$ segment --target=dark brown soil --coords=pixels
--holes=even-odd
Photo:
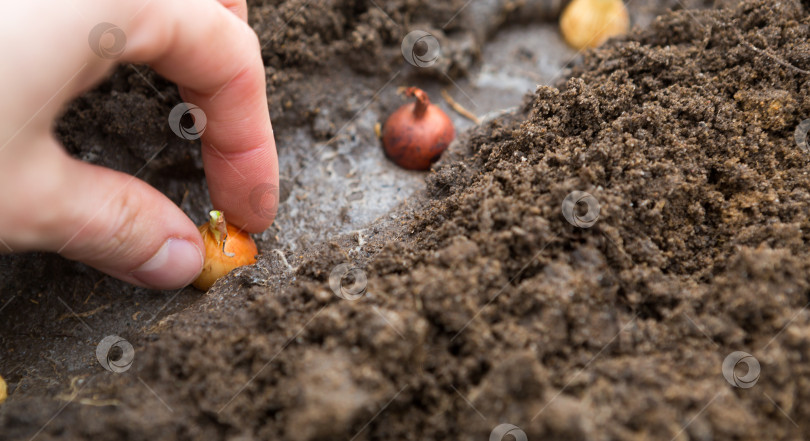
[[[342,439],[483,440],[500,423],[516,424],[530,439],[615,440],[803,439],[810,430],[810,276],[810,184],[808,152],[794,142],[793,130],[810,112],[810,1],[757,1],[718,11],[680,11],[664,15],[642,31],[587,55],[572,79],[555,88],[539,87],[518,113],[501,117],[465,134],[429,177],[427,194],[358,236],[342,237],[290,258],[291,271],[275,253],[264,254],[256,267],[245,268],[179,312],[149,324],[130,337],[138,352],[132,369],[118,376],[105,372],[75,378],[70,389],[51,387],[44,396],[19,393],[0,408],[1,439],[42,439]],[[347,35],[356,35],[364,57],[398,41],[385,33],[386,19],[351,2],[324,2],[303,20],[323,22],[266,49],[269,77],[287,78],[318,65],[320,49],[348,56]],[[346,261],[362,269],[368,277],[367,294],[354,302],[334,296],[327,281],[334,267]],[[761,376],[752,388],[734,388],[722,377],[722,361],[733,351],[747,351],[761,363]],[[599,218],[591,228],[576,227],[563,218],[562,203],[572,191],[586,191],[600,204]],[[385,8],[395,20],[416,20],[418,10],[440,23],[444,10],[404,1]],[[253,20],[295,20],[296,1],[257,7]],[[130,120],[89,127],[113,139],[131,125]],[[199,178],[191,145],[172,164],[188,161],[189,180]],[[53,279],[64,266],[43,256],[46,267],[34,270]],[[148,115],[142,115],[144,135],[166,131]],[[1,325],[3,346],[26,324]],[[78,108],[88,112],[104,103],[91,96]],[[269,96],[294,93],[295,86],[275,89],[271,81]],[[175,197],[182,197],[183,175],[171,175],[177,186]],[[87,146],[90,135],[76,132],[76,145]],[[119,71],[114,81],[135,81],[138,77]],[[271,72],[288,63],[303,70]],[[59,131],[70,145],[71,126]]]

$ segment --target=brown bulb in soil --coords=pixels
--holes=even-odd
[[[225,222],[224,213],[213,209],[209,214],[210,221],[198,227],[203,239],[206,253],[202,272],[192,284],[200,290],[207,290],[219,279],[238,267],[255,263],[258,251],[254,241],[246,232],[239,230]]]
[[[383,128],[383,146],[388,157],[401,167],[413,170],[427,170],[441,155],[455,137],[455,130],[453,124],[447,115],[437,106],[431,103],[426,93],[420,89],[411,87],[404,90],[405,95],[416,97],[416,101],[402,106],[389,117]]]

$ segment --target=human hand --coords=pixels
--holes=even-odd
[[[57,252],[70,259],[79,260],[117,278],[141,286],[173,290],[192,282],[202,269],[204,245],[196,226],[175,204],[154,188],[132,176],[71,158],[55,138],[51,129],[65,103],[100,82],[116,62],[145,63],[178,85],[183,99],[202,108],[208,121],[202,137],[202,154],[212,205],[226,213],[228,222],[252,232],[264,231],[274,220],[276,205],[259,207],[249,198],[252,188],[278,188],[278,164],[265,91],[265,75],[257,36],[246,23],[247,11],[246,0],[175,0],[108,2],[99,0],[37,1],[6,4],[0,20],[0,97],[0,252],[40,250]],[[97,55],[87,42],[92,29],[104,21],[118,27],[127,41],[116,60]],[[106,34],[100,45],[117,49],[116,35]]]

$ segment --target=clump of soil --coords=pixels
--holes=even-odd
[[[5,404],[2,417],[6,437],[28,437],[48,421],[40,436],[82,439],[486,439],[499,423],[515,424],[531,439],[799,439],[810,430],[810,364],[810,320],[808,316],[810,203],[807,148],[795,144],[792,131],[810,112],[809,3],[750,1],[719,11],[678,11],[655,20],[649,28],[588,54],[574,78],[556,88],[539,87],[520,112],[493,120],[465,135],[430,177],[427,195],[360,236],[345,237],[304,254],[291,271],[277,255],[264,255],[256,268],[244,270],[189,309],[159,322],[145,341],[138,342],[137,363],[125,375],[95,375],[77,382],[60,403],[25,398]],[[761,376],[752,388],[733,388],[720,372],[724,358],[733,351],[749,352],[762,364]],[[334,267],[347,261],[364,270],[368,280],[366,296],[353,301],[334,296],[327,281]],[[562,215],[562,202],[574,191],[588,192],[600,215],[593,225],[575,226]]]

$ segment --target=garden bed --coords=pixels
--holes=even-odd
[[[682,9],[651,18],[679,2],[639,2],[633,19],[645,26],[561,67],[553,84],[538,87],[516,107],[475,126],[453,115],[464,133],[428,175],[400,171],[383,159],[372,124],[402,103],[395,86],[414,83],[452,91],[461,102],[474,91],[487,43],[515,31],[521,11],[504,10],[483,33],[458,1],[436,6],[411,2],[288,2],[254,4],[250,19],[263,41],[272,118],[280,141],[283,201],[276,225],[259,238],[259,264],[238,270],[204,294],[189,288],[177,293],[159,293],[128,287],[85,267],[51,255],[2,256],[4,300],[0,326],[0,373],[9,381],[11,398],[0,408],[1,438],[20,439],[350,439],[487,439],[500,423],[512,424],[532,439],[632,440],[801,439],[810,429],[810,316],[807,311],[810,291],[810,185],[808,148],[795,143],[794,130],[810,113],[810,4],[805,1],[745,1],[725,9]],[[163,142],[171,143],[141,177],[171,196],[199,224],[207,207],[199,156],[193,145],[174,140],[163,118],[179,98],[172,85],[139,66],[118,68],[112,79],[75,103],[60,123],[59,134],[74,155],[133,173]],[[427,72],[402,71],[399,44],[403,30],[423,26],[440,36],[449,61]],[[136,348],[132,368],[120,375],[105,371],[96,362],[95,345],[108,334],[122,335]],[[736,350],[753,355],[762,370],[752,387],[734,387],[724,376],[723,361]],[[335,295],[329,277],[340,264],[350,264],[354,278],[367,277],[364,296]],[[333,206],[306,202],[330,199],[307,156],[323,163],[322,176],[337,181]],[[531,19],[550,21],[558,10],[550,6]],[[565,202],[573,197],[592,209],[588,214]]]

